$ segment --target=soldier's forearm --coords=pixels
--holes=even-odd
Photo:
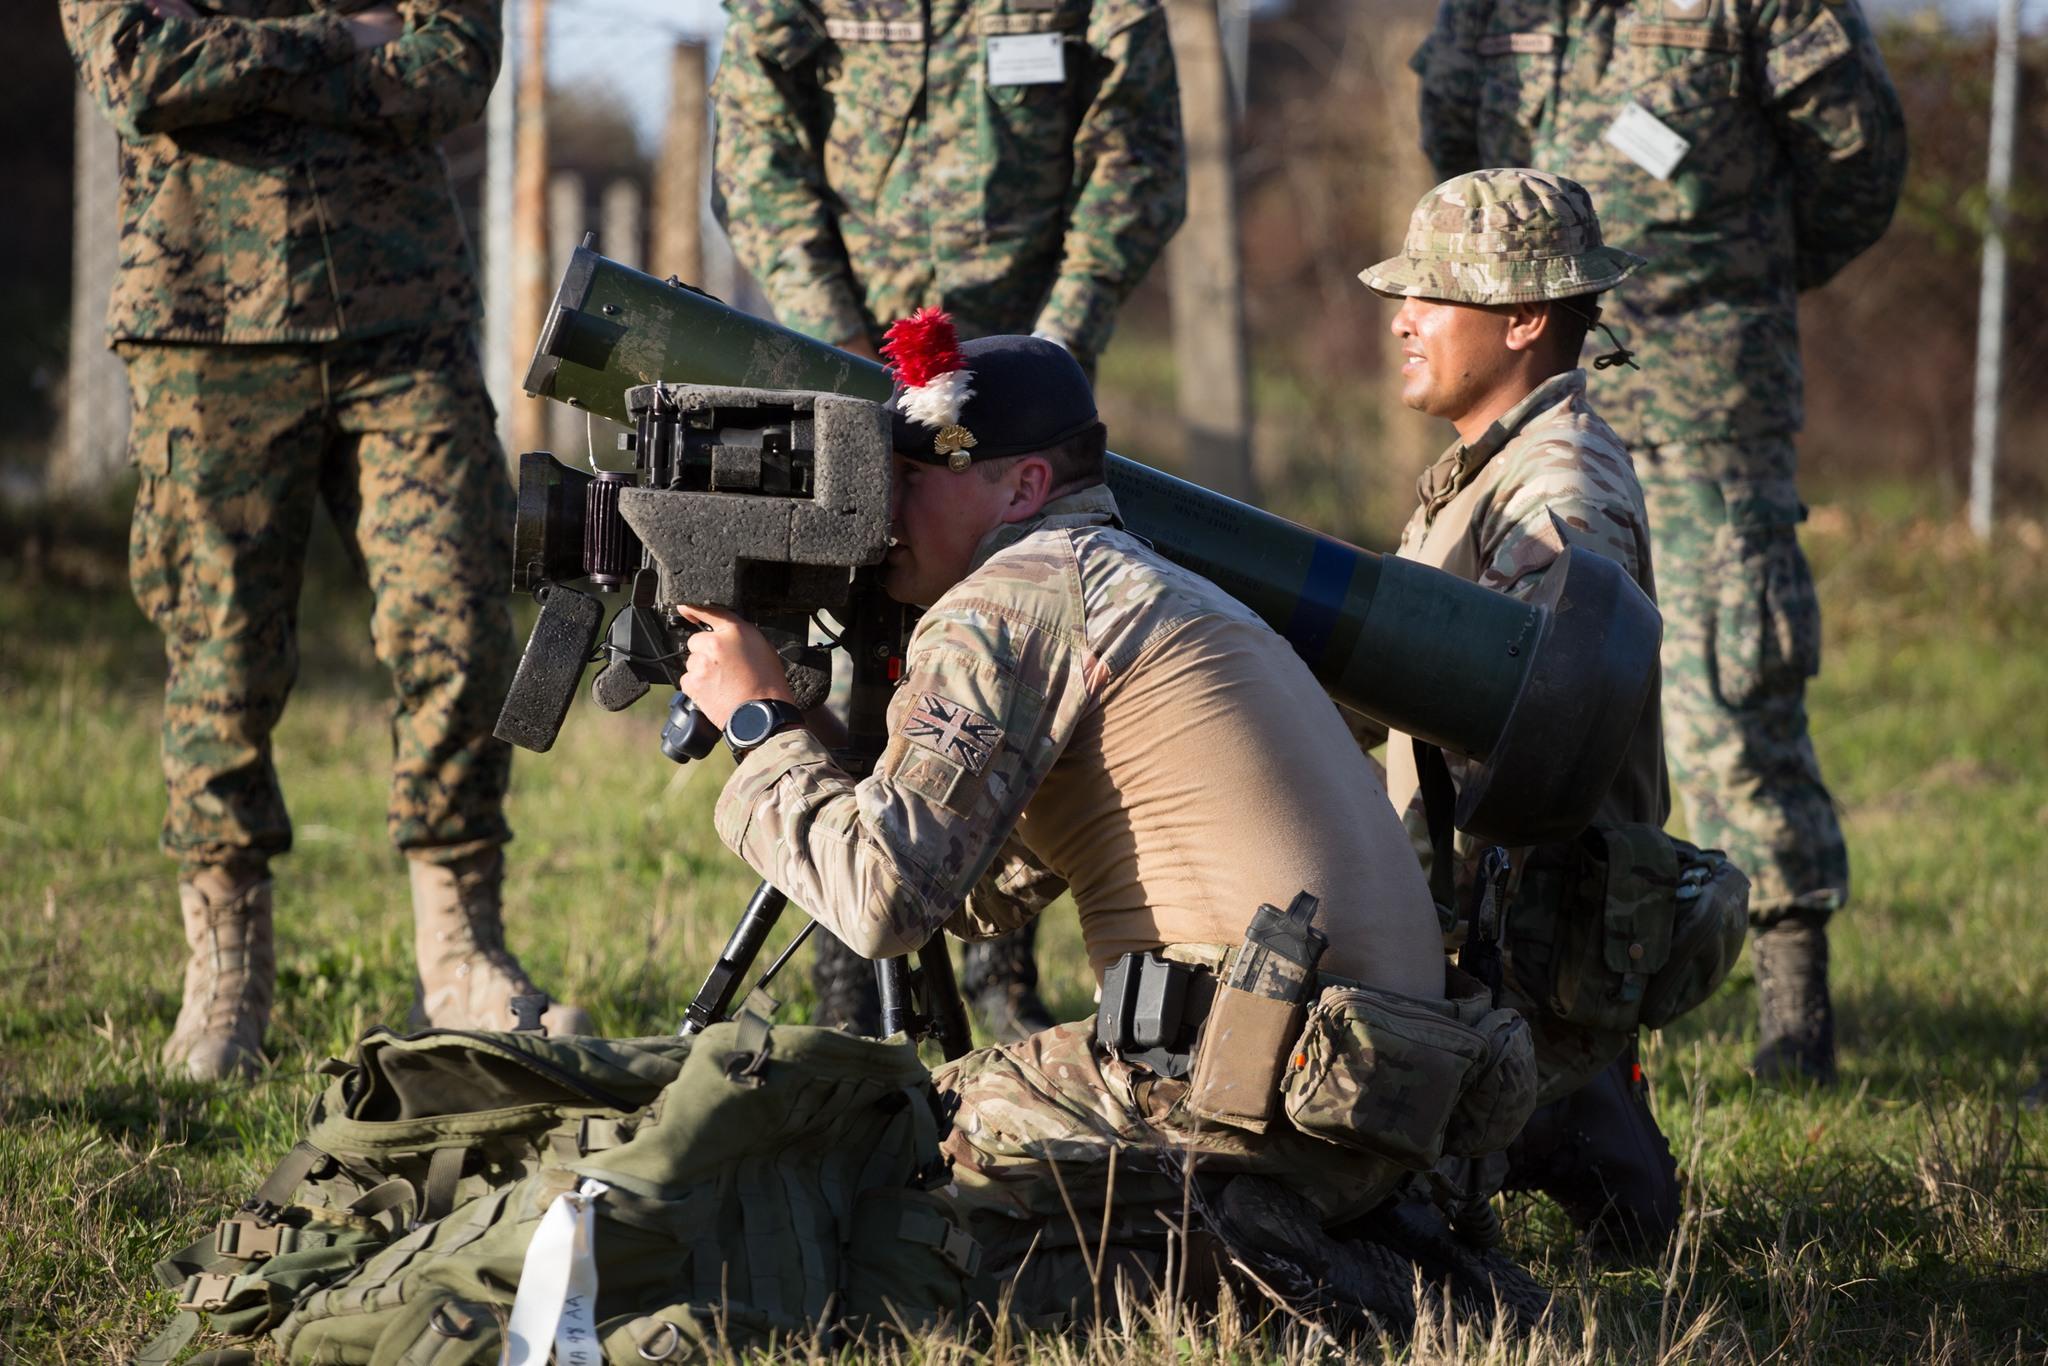
[[[495,5],[476,0],[464,0],[430,12],[413,28],[394,41],[358,53],[353,60],[281,92],[271,111],[309,122],[401,143],[432,142],[481,118],[497,75],[502,51],[502,32]]]
[[[328,11],[287,19],[255,20],[215,17],[159,17],[140,1],[115,5],[84,5],[73,0],[63,11],[66,33],[86,84],[121,132],[137,138],[236,119],[262,110],[313,74],[349,63],[356,49],[346,16]]]
[[[857,953],[877,959],[909,952],[933,937],[947,916],[917,890],[927,879],[878,838],[863,817],[856,781],[835,765],[821,743],[804,731],[791,731],[769,738],[730,777],[716,807],[715,823],[722,840],[764,879],[775,885]]]

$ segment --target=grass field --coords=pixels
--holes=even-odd
[[[1604,1271],[1576,1256],[1561,1216],[1535,1199],[1510,1208],[1512,1244],[1563,1292],[1578,1325],[1565,1337],[1514,1348],[1476,1336],[1418,1341],[1411,1359],[1999,1362],[2048,1358],[2048,1121],[2017,1104],[2048,1059],[2048,918],[2039,918],[2048,865],[2048,549],[2038,523],[2011,526],[1990,553],[1924,512],[1911,489],[1821,509],[1809,536],[1828,617],[1827,667],[1813,694],[1817,742],[1851,828],[1857,897],[1835,936],[1843,1084],[1827,1095],[1760,1089],[1744,1070],[1754,1042],[1754,991],[1745,965],[1710,1004],[1651,1042],[1657,1100],[1689,1182],[1687,1233],[1670,1265],[1657,1271]],[[328,546],[307,597],[304,679],[276,746],[298,829],[298,849],[278,866],[281,999],[269,1042],[275,1066],[250,1088],[205,1088],[165,1074],[156,1056],[176,1011],[181,954],[170,865],[156,853],[159,644],[121,585],[116,530],[0,564],[0,1135],[0,1361],[104,1361],[131,1351],[169,1311],[147,1268],[240,1200],[289,1144],[316,1082],[309,1069],[375,1021],[400,1019],[411,997],[404,868],[382,837],[388,695],[367,646],[366,605]],[[519,759],[509,901],[513,940],[543,982],[590,1008],[607,1033],[670,1030],[753,883],[708,828],[723,759],[678,771],[655,752],[656,707],[612,717],[580,703],[555,753]],[[1142,1336],[1098,1343],[1092,1360],[1252,1359],[1275,1347],[1258,1339],[1159,1341]],[[1072,916],[1055,918],[1044,940],[1055,1005],[1075,1017],[1091,1007]],[[1008,1359],[1083,1360],[1075,1338],[1011,1343]],[[782,987],[792,1019],[805,1007],[794,975]]]

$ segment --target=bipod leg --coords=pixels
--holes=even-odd
[[[881,1010],[881,1037],[888,1038],[900,1033],[916,1038],[922,1036],[922,1021],[916,1011],[912,995],[910,970],[907,958],[895,957],[874,961]]]
[[[947,1061],[960,1057],[971,1048],[971,1035],[963,1003],[958,992],[948,947],[943,938],[936,937],[918,952],[919,967],[913,972],[908,957],[897,957],[874,962],[881,1005],[881,1036],[886,1038],[901,1033],[917,1041],[935,1037]]]
[[[929,1033],[939,1041],[945,1060],[952,1061],[971,1049],[971,1031],[954,972],[948,943],[941,932],[919,950],[919,977],[924,1019]]]
[[[677,1034],[688,1037],[726,1018],[742,977],[758,958],[766,940],[787,905],[787,896],[765,881],[759,885],[710,973],[687,1009],[685,1019]]]

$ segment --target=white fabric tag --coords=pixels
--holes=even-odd
[[[1057,32],[1005,36],[992,36],[986,39],[987,65],[987,81],[990,86],[1055,83],[1065,80],[1063,36]]]
[[[1690,141],[1673,130],[1637,101],[1631,100],[1625,105],[1604,134],[1604,141],[1618,149],[1649,174],[1660,180],[1667,179],[1682,161],[1690,147]]]
[[[599,1281],[593,1253],[594,1202],[610,1189],[605,1184],[586,1178],[576,1190],[558,1195],[543,1214],[526,1255],[508,1324],[505,1360],[510,1366],[546,1366],[552,1351],[557,1366],[601,1366],[603,1354],[596,1332],[594,1311]]]

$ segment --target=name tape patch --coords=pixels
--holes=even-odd
[[[1058,83],[1064,80],[1064,38],[1059,32],[987,37],[986,42],[987,82],[991,87],[1036,84]]]
[[[1603,140],[1620,151],[1647,173],[1660,180],[1668,179],[1682,161],[1690,148],[1690,141],[1669,127],[1638,102],[1631,100],[1622,109],[1603,135]]]

